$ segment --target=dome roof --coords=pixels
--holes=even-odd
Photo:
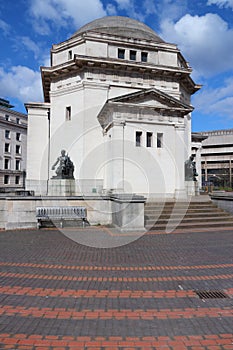
[[[73,38],[85,32],[92,31],[109,34],[122,36],[130,38],[150,40],[157,42],[164,42],[152,29],[143,23],[133,19],[127,17],[119,16],[108,16],[95,20],[81,27],[78,31],[73,34],[72,38]]]

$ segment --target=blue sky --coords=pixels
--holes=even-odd
[[[52,44],[66,40],[81,26],[95,19],[108,15],[123,15],[142,21],[156,31],[165,41],[177,44],[182,53],[193,69],[192,77],[196,83],[203,85],[202,89],[192,97],[192,103],[194,107],[192,127],[193,131],[212,130],[228,128],[233,128],[233,0],[137,0],[13,0],[0,0],[0,96],[10,100],[18,111],[25,112],[24,103],[34,101],[43,101],[40,74],[40,66],[49,66],[50,50]]]

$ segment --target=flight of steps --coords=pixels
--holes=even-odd
[[[221,227],[233,227],[233,215],[224,211],[216,206],[209,200],[205,201],[175,202],[147,202],[145,205],[145,209],[144,213],[145,217],[145,228],[150,231],[151,230],[164,231],[171,232],[175,229],[195,229]]]

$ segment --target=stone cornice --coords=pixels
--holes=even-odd
[[[173,125],[177,127],[183,126],[184,120],[184,115],[188,113],[187,111],[177,110],[172,110],[168,108],[148,108],[144,106],[129,106],[117,105],[113,106],[109,105],[105,105],[99,114],[97,118],[100,124],[104,130],[111,128],[115,121],[119,123],[123,121],[127,123],[144,123]],[[178,125],[176,120],[180,120],[179,125]]]
[[[159,106],[150,106],[142,105],[138,104],[138,105],[127,103],[128,104],[117,102],[119,103],[113,103],[109,102],[109,107],[110,109],[113,107],[117,109],[127,108],[132,109],[134,108],[138,110],[148,110],[157,111],[162,114],[164,112],[170,115],[171,115],[175,112],[180,112],[180,113],[182,116],[186,114],[190,113],[194,110],[193,109],[191,106],[188,110],[188,108],[181,107]]]
[[[50,99],[49,94],[51,81],[52,81],[61,77],[67,77],[75,73],[94,69],[103,70],[104,72],[109,71],[117,72],[117,74],[121,71],[128,72],[128,74],[137,73],[143,76],[143,74],[150,74],[152,81],[154,76],[159,76],[170,77],[182,82],[191,93],[195,93],[201,87],[194,83],[190,76],[192,70],[189,68],[174,67],[170,66],[154,65],[147,63],[135,62],[117,59],[103,58],[96,58],[79,55],[75,55],[74,59],[68,62],[56,66],[48,67],[41,67],[41,71],[45,101],[49,103]]]
[[[18,116],[24,118],[24,119],[27,118],[27,115],[24,113],[19,112],[8,108],[3,106],[0,106],[0,112],[2,112],[6,114]]]
[[[100,124],[105,131],[113,121],[122,122],[123,119],[127,122],[138,122],[167,123],[176,125],[176,127],[184,123],[184,116],[192,112],[193,107],[183,103],[169,95],[162,92],[156,89],[147,89],[110,99],[107,101],[97,116]],[[147,104],[143,103],[145,100]]]
[[[29,103],[25,103],[25,107],[26,109],[31,108],[36,109],[38,108],[46,110],[50,108],[50,103],[36,102],[31,102]]]

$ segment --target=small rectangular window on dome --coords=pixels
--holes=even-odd
[[[147,62],[148,58],[148,53],[146,52],[141,52],[141,61],[143,62]]]
[[[68,58],[69,60],[72,59],[73,53],[72,55],[72,50],[69,50],[68,53]]]
[[[118,58],[121,59],[125,59],[125,50],[123,49],[118,49]]]
[[[130,60],[136,60],[136,51],[132,50],[130,50]]]

